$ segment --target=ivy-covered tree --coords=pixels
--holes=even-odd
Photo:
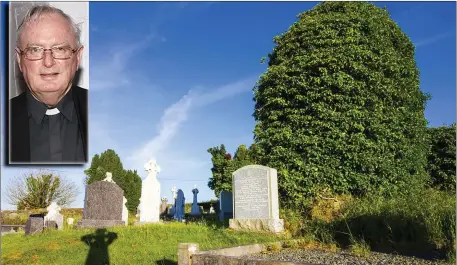
[[[430,152],[428,158],[428,171],[431,177],[431,183],[432,187],[445,191],[450,191],[455,193],[456,189],[456,124],[454,123],[448,126],[445,126],[428,128],[428,132],[430,140]]]
[[[365,2],[323,2],[312,9],[299,15],[299,19],[283,34],[274,38],[276,45],[268,57],[268,67],[254,89],[255,142],[261,150],[260,163],[277,169],[280,194],[283,203],[290,202],[299,205],[323,189],[327,189],[335,193],[350,193],[359,196],[371,191],[380,191],[386,194],[424,184],[427,175],[425,169],[427,161],[426,122],[424,115],[425,104],[428,96],[419,90],[419,73],[414,58],[415,47],[409,38],[389,16],[387,10]]]
[[[114,150],[108,149],[100,155],[96,154],[91,161],[91,166],[85,170],[86,178],[86,184],[90,184],[93,182],[103,180],[106,176],[106,172],[111,172],[113,180],[122,189],[127,200],[127,208],[130,212],[135,213],[138,206],[141,195],[141,187],[142,181],[136,170],[135,171],[129,170],[125,170],[119,157]]]

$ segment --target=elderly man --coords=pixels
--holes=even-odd
[[[79,66],[82,57],[83,47],[80,42],[80,31],[77,26],[69,16],[59,9],[45,5],[39,5],[31,8],[18,28],[16,51],[16,58],[28,89],[20,95],[10,100],[10,143],[9,147],[10,163],[82,163],[87,162],[87,90],[75,85],[74,78]]]

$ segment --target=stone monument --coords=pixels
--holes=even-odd
[[[53,221],[54,221],[57,226],[58,231],[63,229],[63,216],[64,215],[60,214],[61,207],[55,202],[52,202],[47,208],[48,213],[46,214],[48,215],[44,216],[44,226],[47,227],[48,227],[48,222]]]
[[[232,192],[226,191],[221,191],[219,197],[219,221],[223,221],[227,219],[233,218],[233,197]]]
[[[127,201],[127,200],[124,195],[123,198],[123,202],[122,215],[122,219],[125,223],[125,225],[128,225],[128,210],[126,205]],[[115,183],[115,182],[112,178],[112,173],[110,172],[106,172],[106,176],[104,180],[102,181],[106,181],[111,183]]]
[[[144,169],[148,172],[148,176],[142,181],[142,188],[140,202],[140,223],[158,223],[160,220],[160,206],[161,202],[160,189],[160,184],[157,179],[157,175],[161,170],[157,164],[155,160],[151,160],[144,165]]]
[[[160,209],[160,215],[165,215],[167,214],[167,210],[168,206],[167,203],[168,199],[166,197],[162,197],[161,201],[162,203]]]
[[[172,189],[171,188],[172,196],[172,205],[170,209],[170,215],[173,216],[175,215],[176,202],[177,194],[177,189],[175,185],[174,185]]]
[[[34,234],[43,232],[44,228],[44,216],[41,214],[31,214],[28,219],[25,226],[25,235],[32,235]]]
[[[177,221],[182,222],[184,218],[185,203],[185,199],[183,191],[180,189],[179,188],[177,195],[177,197],[175,205],[175,212],[174,217]]]
[[[109,181],[96,181],[86,186],[86,191],[85,198],[83,219],[78,222],[76,228],[100,228],[126,224],[122,221],[123,200],[123,191],[116,183]]]
[[[192,189],[193,197],[193,203],[191,209],[191,215],[195,215],[196,216],[201,215],[201,210],[199,206],[198,205],[197,195],[199,192],[196,185],[195,184],[193,191]]]
[[[259,230],[278,233],[284,231],[284,220],[279,218],[278,186],[277,181],[277,173],[276,169],[258,165],[250,165],[239,169],[232,174],[233,210],[233,219],[228,220],[230,228],[237,230]]]

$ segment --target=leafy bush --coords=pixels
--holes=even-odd
[[[445,191],[449,191],[455,193],[456,189],[456,124],[454,123],[449,126],[443,126],[435,128],[428,128],[428,133],[430,140],[430,152],[428,158],[428,171],[431,177],[431,183],[432,187]]]

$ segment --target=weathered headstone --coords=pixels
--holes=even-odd
[[[123,198],[123,191],[116,183],[108,181],[96,181],[86,186],[85,202],[83,219],[79,221],[76,227],[79,228],[98,228],[109,227],[117,225],[125,225],[124,221],[122,220]]]
[[[177,189],[175,185],[174,185],[172,189],[171,188],[172,196],[172,206],[171,206],[169,214],[172,216],[176,215],[175,214],[176,204],[177,193]]]
[[[160,192],[161,188],[160,184],[157,179],[157,175],[161,170],[157,164],[155,160],[151,160],[143,166],[148,173],[148,175],[142,182],[142,188],[140,202],[140,220],[139,224],[148,223],[158,223],[160,220],[160,207],[161,201]]]
[[[232,192],[225,191],[221,191],[220,193],[219,200],[219,210],[220,208],[219,217],[220,221],[221,221],[232,218],[233,216],[233,199]]]
[[[46,221],[45,222],[45,228],[51,230],[59,229],[58,228],[58,223],[57,225],[56,221],[50,220]]]
[[[126,205],[127,201],[127,200],[124,195],[123,198],[123,202],[122,207],[123,205],[122,214],[122,220],[124,221],[125,225],[128,225],[128,210]]]
[[[232,174],[233,180],[233,219],[230,219],[229,224],[232,229],[260,230],[278,233],[284,231],[284,220],[279,219],[278,184],[277,183],[277,170],[265,166],[255,165],[250,165],[239,169]]]
[[[213,205],[211,205],[209,212],[209,214],[214,214],[215,212]]]
[[[67,224],[69,225],[73,225],[74,221],[74,218],[67,218]]]
[[[54,221],[57,225],[57,228],[60,230],[64,229],[63,228],[63,216],[64,215],[60,214],[61,207],[55,202],[52,202],[47,208],[48,213],[47,214],[44,218],[45,227],[48,227],[47,223],[50,221]]]
[[[32,235],[36,233],[40,233],[43,231],[44,227],[44,219],[43,215],[37,214],[34,214],[30,215],[26,223],[25,228],[25,234],[28,235]]]
[[[193,196],[193,203],[191,209],[191,213],[189,214],[196,216],[201,215],[201,210],[198,204],[197,195],[199,191],[195,185],[194,189],[192,190]]]
[[[184,218],[185,203],[185,199],[183,191],[180,189],[179,188],[177,195],[176,204],[176,208],[174,217],[177,221],[182,222]]]
[[[167,203],[168,199],[166,197],[162,197],[161,201],[162,201],[160,209],[160,215],[165,215],[167,214],[167,210],[168,206]]]

